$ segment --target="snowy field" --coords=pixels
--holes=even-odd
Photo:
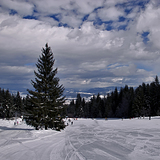
[[[0,160],[160,160],[160,117],[155,117],[148,121],[148,118],[142,119],[125,119],[122,121],[121,119],[113,120],[109,120],[99,119],[95,120],[89,119],[80,119],[73,121],[73,125],[69,125],[66,129],[61,132],[57,132],[52,130],[46,130],[37,131],[30,127],[19,121],[19,125],[14,125],[13,121],[0,120]]]

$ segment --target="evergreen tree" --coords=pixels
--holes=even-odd
[[[133,116],[138,116],[139,117],[145,115],[145,105],[146,107],[145,102],[145,97],[142,86],[140,85],[135,91],[136,97],[135,95],[134,101],[132,107],[132,112]]]
[[[148,84],[146,85],[145,96],[146,110],[146,116],[151,116],[151,110],[152,102],[150,92],[150,85]]]
[[[91,97],[91,117],[93,118],[97,118],[99,113],[97,102],[97,99],[95,95],[94,94],[92,99]]]
[[[121,87],[121,90],[119,94],[119,98],[117,99],[119,99],[117,105],[118,106],[116,112],[116,117],[125,117],[127,118],[132,116],[132,104],[134,95],[134,91],[133,87],[128,88],[127,84],[123,90]]]
[[[4,117],[3,112],[3,105],[2,107],[3,103],[3,97],[1,87],[0,90],[0,117]]]
[[[28,89],[29,94],[30,94],[28,98],[29,102],[27,102],[26,110],[27,112],[25,116],[25,117],[27,124],[29,124],[33,126],[37,129],[45,127],[45,129],[50,128],[58,130],[62,129],[65,127],[63,122],[62,119],[61,113],[63,108],[62,106],[65,100],[65,97],[63,97],[63,93],[64,89],[63,85],[59,85],[59,78],[55,77],[57,73],[57,68],[53,70],[53,67],[55,60],[52,52],[50,47],[46,43],[45,48],[42,49],[42,53],[38,60],[37,64],[36,64],[38,71],[34,71],[35,77],[36,75],[35,81],[31,80],[31,83],[35,89],[35,91],[30,90]]]
[[[84,111],[85,112],[86,111],[85,104],[85,99],[83,97],[82,102],[82,106],[81,117],[85,117]]]
[[[80,94],[78,92],[76,102],[75,113],[76,111],[75,116],[77,117],[81,117],[82,109],[82,99]]]
[[[14,96],[14,106],[13,104],[14,112],[17,112],[15,113],[16,115],[16,116],[20,117],[22,115],[23,109],[22,98],[21,100],[20,94],[18,91],[16,96]]]
[[[96,99],[96,104],[97,108],[96,106],[97,110],[97,117],[102,117],[101,108],[101,103],[100,105],[101,99],[99,92]]]
[[[8,89],[5,91],[4,90],[4,95],[3,106],[2,104],[3,107],[4,117],[9,118],[13,117],[13,98]]]
[[[75,109],[74,98],[70,103],[68,107],[67,108],[66,112],[69,117],[73,117],[75,114]]]
[[[103,118],[105,117],[105,108],[104,99],[101,99],[99,105],[100,113],[100,117]]]
[[[151,116],[155,116],[159,113],[160,105],[160,86],[158,78],[158,76],[156,76],[155,81],[150,84],[150,90],[151,104],[150,113],[151,111]]]
[[[105,100],[105,117],[115,117],[113,116],[112,103],[112,96],[111,95],[113,94],[109,94],[108,92],[107,97]],[[113,93],[113,92],[112,91],[112,93]]]

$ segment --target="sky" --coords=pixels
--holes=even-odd
[[[0,3],[0,87],[12,91],[18,91],[22,94],[26,93],[26,89],[32,89],[31,80],[35,79],[34,71],[36,68],[36,64],[42,49],[46,43],[50,46],[54,55],[55,61],[54,67],[58,69],[57,77],[60,77],[60,84],[63,84],[65,88],[76,88],[83,89],[99,87],[120,86],[126,85],[135,87],[143,83],[148,83],[152,82],[156,76],[160,76],[160,0],[70,0],[1,0]]]

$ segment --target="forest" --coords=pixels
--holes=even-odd
[[[157,75],[155,79],[152,83],[148,84],[143,83],[137,87],[136,88],[130,87],[126,85],[118,91],[116,86],[115,90],[110,93],[109,93],[102,98],[100,94],[96,95],[93,95],[89,102],[85,102],[85,101],[84,97],[83,99],[80,94],[77,94],[77,96],[76,100],[72,100],[70,104],[67,106],[67,110],[66,111],[67,115],[75,117],[96,118],[106,118],[110,117],[115,118],[130,118],[134,117],[151,116],[156,116],[160,114],[160,86],[158,78],[158,76]]]
[[[26,98],[23,98],[21,97],[19,92],[16,93],[18,94],[11,94],[8,89],[6,90],[0,88],[0,118],[9,118],[17,116],[19,117],[23,115],[24,114]]]
[[[85,98],[83,98],[78,92],[76,100],[72,100],[69,105],[64,105],[61,113],[61,117],[73,117],[96,118],[130,118],[135,117],[152,116],[156,116],[160,114],[160,86],[158,76],[156,76],[155,80],[149,84],[142,83],[142,84],[135,88],[126,85],[118,91],[116,86],[115,90],[108,94],[103,97],[99,95],[93,95],[91,99],[87,102],[85,102]],[[0,88],[0,118],[11,118],[17,116],[21,116],[25,115],[27,103],[29,103],[29,96],[22,98],[19,92],[16,94],[10,94],[9,90],[5,90]]]

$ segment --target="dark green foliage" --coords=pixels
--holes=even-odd
[[[4,91],[6,92],[2,91],[4,92],[4,99],[2,103],[3,109],[4,117],[9,118],[11,118],[13,115],[13,98],[11,94],[10,95],[9,90]]]
[[[83,114],[79,114],[79,112],[76,108],[75,113],[76,116],[78,112],[79,117],[99,118],[110,117],[116,117],[121,118],[119,117],[129,118],[137,116],[139,117],[142,116],[155,116],[160,114],[160,86],[159,81],[157,76],[156,75],[155,81],[150,84],[146,84],[144,83],[135,89],[135,91],[133,87],[128,87],[126,84],[125,87],[120,89],[120,91],[119,92],[117,88],[109,94],[108,92],[107,97],[108,98],[101,98],[99,93],[97,96],[93,95],[89,102],[86,102],[82,105],[82,101],[80,104],[80,100],[78,100],[80,96],[80,94],[77,95],[77,98],[76,105],[73,104],[68,106],[68,110],[75,107],[77,108],[78,106],[83,106]]]
[[[160,86],[159,81],[157,76],[156,75],[155,81],[150,84],[150,95],[151,99],[150,100],[151,104],[149,105],[151,105],[150,110],[151,115],[155,116],[159,113],[160,109]]]
[[[67,107],[66,112],[69,117],[74,117],[75,115],[75,104],[73,99],[70,103],[70,107]]]
[[[15,106],[14,104],[14,109],[16,112],[16,116],[20,117],[20,116],[24,114],[24,107],[22,99],[20,96],[20,94],[18,91],[17,94],[14,98],[14,102]]]
[[[77,94],[77,96],[75,108],[75,116],[77,117],[81,117],[82,111],[83,113],[82,108],[82,100],[80,94]]]
[[[27,97],[22,99],[18,91],[16,95],[9,93],[9,90],[5,90],[0,88],[0,118],[10,118],[15,116],[15,115],[19,116],[24,114],[24,110],[28,113],[24,115],[28,124],[34,125],[37,129],[41,127],[49,128],[53,128],[59,130],[63,128],[64,124],[62,121],[62,117],[67,114],[68,116],[77,117],[94,118],[115,117],[119,117],[129,118],[137,116],[155,116],[160,115],[160,86],[159,81],[157,75],[153,82],[149,84],[142,83],[142,85],[140,85],[135,89],[132,87],[128,87],[127,85],[119,90],[116,87],[115,90],[110,93],[108,93],[106,97],[102,98],[101,99],[100,94],[93,96],[88,103],[83,97],[82,99],[80,94],[77,94],[77,99],[71,101],[70,105],[66,106],[62,105],[62,102],[64,102],[64,97],[62,97],[63,90],[63,86],[58,86],[58,78],[53,77],[55,84],[54,89],[55,89],[57,85],[59,89],[54,90],[48,87],[49,91],[45,90],[45,84],[41,81],[45,81],[42,75],[41,79],[34,79],[37,81],[31,83],[35,86],[35,91],[31,91],[31,96],[27,95]],[[58,92],[61,93],[59,96],[54,97],[53,95]],[[41,87],[40,84],[44,84]],[[53,104],[52,107],[49,105]],[[49,98],[53,98],[52,100]],[[60,97],[57,99],[55,98]]]
[[[27,124],[34,126],[36,129],[43,128],[47,129],[48,128],[59,130],[64,128],[64,124],[62,120],[63,105],[65,97],[63,97],[63,93],[64,89],[63,85],[59,85],[59,78],[55,77],[57,73],[57,68],[53,70],[53,66],[55,61],[53,57],[53,54],[50,47],[49,47],[47,43],[44,50],[44,48],[42,49],[42,53],[38,60],[37,64],[36,64],[38,71],[34,71],[35,75],[36,76],[35,81],[31,80],[31,84],[32,84],[35,90],[36,91],[28,90],[29,94],[26,100],[26,113],[25,117]]]
[[[3,118],[8,118],[6,119],[17,116],[21,116],[22,114],[23,107],[22,98],[20,96],[19,92],[17,92],[17,95],[12,94],[8,91],[10,90],[5,90],[0,88],[0,117]]]
[[[134,101],[132,107],[132,112],[133,116],[138,116],[139,117],[145,115],[145,105],[146,107],[145,98],[145,94],[142,86],[139,86],[135,91],[136,95],[134,99]]]

